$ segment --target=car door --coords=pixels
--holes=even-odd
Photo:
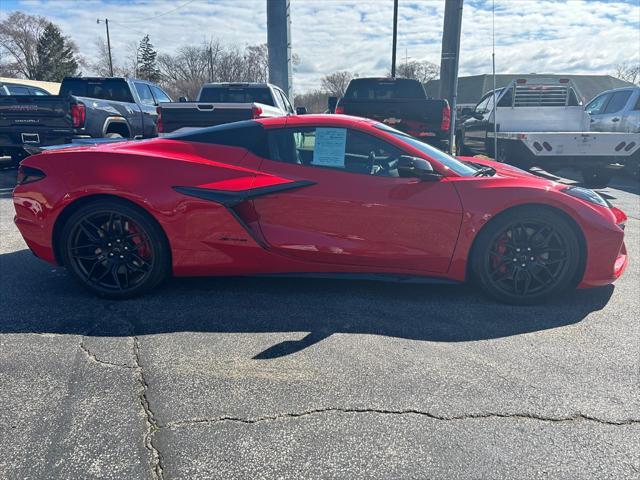
[[[152,137],[157,135],[156,123],[157,119],[157,105],[149,85],[142,82],[134,82],[135,88],[139,98],[143,121],[143,137]]]
[[[590,131],[606,131],[604,127],[604,110],[611,96],[611,92],[606,92],[595,97],[585,108],[586,113],[588,113],[590,117]]]
[[[603,131],[616,132],[623,131],[623,115],[625,114],[626,106],[630,99],[632,93],[631,89],[612,92],[611,96],[599,118],[600,126]]]
[[[394,160],[404,153],[401,149],[367,133],[345,128],[315,126],[273,129],[268,131],[269,157],[263,160],[260,168],[263,172],[300,182],[298,188],[254,196],[253,203],[261,232],[269,249],[285,256],[309,262],[429,272],[444,272],[448,269],[458,235],[462,214],[460,201],[451,182],[445,180],[430,182],[409,178],[400,178],[394,168]]]
[[[489,117],[491,112],[490,105],[493,106],[493,94],[490,92],[485,95],[475,107],[473,115],[465,121],[463,125],[464,139],[464,146],[476,153],[485,153],[485,145],[487,130],[489,122]]]

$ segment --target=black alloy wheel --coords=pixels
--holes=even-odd
[[[575,280],[579,264],[580,248],[576,235],[564,219],[556,213],[543,208],[538,211],[527,208],[515,214],[507,214],[488,225],[479,238],[477,248],[474,249],[473,270],[483,289],[493,297],[509,303],[525,304],[538,302],[567,289]]]
[[[75,278],[86,287],[101,296],[112,298],[126,298],[141,294],[156,285],[168,275],[170,268],[168,249],[162,233],[157,225],[143,212],[123,202],[115,201],[99,201],[87,205],[74,213],[65,225],[62,234],[62,251],[64,263]]]

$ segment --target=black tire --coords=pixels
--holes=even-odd
[[[603,167],[590,167],[582,169],[583,184],[590,188],[602,188],[607,187],[613,176],[612,171],[608,170]]]
[[[130,298],[144,294],[155,287],[170,275],[171,269],[170,253],[166,238],[160,227],[146,212],[124,201],[116,199],[101,199],[85,205],[72,214],[61,231],[60,250],[63,262],[73,278],[86,288],[99,296],[114,299]]]
[[[542,302],[575,286],[578,273],[581,263],[581,248],[576,234],[569,223],[561,214],[545,207],[520,207],[494,218],[478,235],[471,256],[471,272],[475,280],[485,293],[501,302],[513,304],[533,304]]]

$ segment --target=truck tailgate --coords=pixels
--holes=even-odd
[[[439,130],[442,121],[443,111],[446,105],[444,100],[397,99],[383,100],[385,99],[367,100],[343,99],[340,103],[344,110],[345,114],[370,118],[381,121],[390,120],[393,125],[393,119],[402,120],[406,120],[423,123],[433,130]]]
[[[24,144],[45,145],[64,142],[71,139],[73,131],[69,99],[56,96],[1,96],[0,101],[0,146],[18,147]]]
[[[166,133],[174,131],[180,128],[187,127],[196,128],[213,126],[237,121],[246,120],[254,118],[254,104],[248,103],[197,103],[185,102],[183,103],[162,103],[160,109],[161,113],[162,131]]]

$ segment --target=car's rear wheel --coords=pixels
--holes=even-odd
[[[144,293],[156,286],[169,275],[171,267],[169,249],[162,230],[148,214],[125,202],[116,200],[98,200],[82,207],[73,214],[64,225],[61,236],[61,252],[64,263],[73,277],[84,286],[100,296],[117,299],[133,297]]]
[[[480,232],[472,253],[472,270],[475,278],[486,293],[500,301],[517,304],[530,304],[543,301],[564,291],[574,285],[580,263],[581,250],[577,236],[567,221],[559,214],[544,208],[524,207],[503,214],[492,221]]]

